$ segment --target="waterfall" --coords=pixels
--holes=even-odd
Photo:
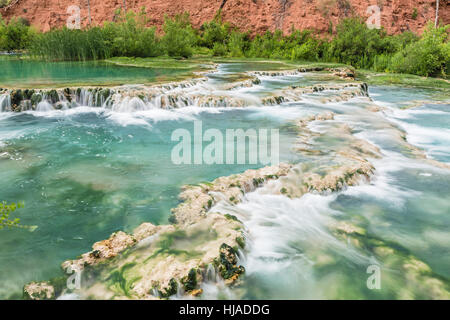
[[[125,98],[121,100],[119,104],[114,104],[111,108],[112,111],[123,112],[129,112],[142,111],[150,109],[152,106],[148,104],[147,105],[144,101],[137,97],[125,97]]]
[[[3,94],[1,95],[0,96],[0,112],[12,111],[11,110],[11,98],[9,94]]]
[[[51,111],[55,109],[53,107],[48,101],[44,100],[43,99],[36,107],[36,111],[41,112]]]
[[[128,113],[144,111],[155,109],[176,109],[188,107],[211,108],[275,106],[285,103],[303,100],[305,96],[314,94],[324,100],[331,101],[337,101],[348,100],[354,96],[367,96],[367,85],[353,83],[322,86],[318,85],[307,87],[282,87],[277,91],[265,92],[266,88],[257,78],[230,83],[226,85],[209,83],[204,79],[152,86],[142,86],[138,85],[109,88],[74,88],[43,90],[30,89],[26,90],[21,89],[8,91],[0,96],[0,103],[1,111],[23,111],[32,110],[43,111],[72,109],[79,106],[103,108],[116,112],[123,112]],[[253,76],[274,78],[298,73],[298,71],[288,71],[284,72],[253,72]],[[263,87],[262,95],[255,94]],[[256,83],[259,88],[254,88]]]

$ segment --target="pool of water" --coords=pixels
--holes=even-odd
[[[97,86],[106,85],[137,84],[145,84],[185,74],[192,70],[169,68],[143,68],[120,66],[104,62],[53,62],[35,61],[13,57],[0,57],[0,85],[5,87],[24,88],[57,87],[87,85],[93,85]]]

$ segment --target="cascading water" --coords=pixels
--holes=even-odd
[[[53,111],[54,109],[52,105],[48,102],[44,100],[44,101],[39,102],[37,106],[36,107],[36,111],[39,112],[44,112]]]
[[[1,94],[0,97],[0,111],[3,112],[10,111],[11,109],[11,98],[9,94]]]

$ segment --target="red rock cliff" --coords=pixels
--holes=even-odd
[[[211,20],[221,7],[223,20],[229,22],[243,30],[251,30],[261,33],[267,30],[281,29],[288,33],[292,25],[299,29],[313,28],[321,32],[328,32],[330,25],[335,27],[342,18],[355,14],[367,18],[372,14],[366,12],[369,6],[376,5],[381,9],[381,25],[390,33],[397,33],[407,30],[421,32],[428,21],[434,21],[435,17],[436,0],[124,0],[90,0],[92,24],[99,24],[113,19],[116,9],[121,8],[125,2],[127,9],[137,11],[144,7],[152,25],[161,26],[165,15],[172,16],[178,13],[189,12],[194,26],[199,27],[203,22]],[[68,17],[67,8],[72,5],[78,5],[81,9],[81,21],[84,26],[88,24],[88,0],[13,0],[9,7],[0,9],[2,16],[7,19],[14,16],[26,18],[33,25],[44,31],[65,25]],[[450,23],[449,0],[440,0],[439,18],[446,24]]]

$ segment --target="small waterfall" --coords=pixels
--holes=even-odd
[[[156,109],[176,109],[188,107],[211,108],[220,108],[266,106],[274,106],[293,101],[303,100],[305,95],[325,91],[336,91],[335,96],[343,96],[341,100],[345,98],[360,95],[365,87],[357,84],[349,84],[328,86],[298,87],[293,86],[279,91],[271,92],[271,95],[259,96],[248,92],[247,88],[254,86],[258,78],[233,83],[227,86],[212,84],[203,79],[152,86],[124,86],[112,88],[73,88],[42,90],[28,89],[24,90],[18,89],[0,95],[0,105],[1,111],[24,111],[28,110],[47,111],[54,109],[59,110],[65,110],[82,106],[104,108],[116,112],[130,113]],[[267,73],[267,77],[273,77],[297,74],[299,71],[288,71],[284,72]],[[265,76],[264,71],[253,75]]]
[[[212,299],[226,298],[227,299],[236,299],[235,293],[226,285],[224,281],[219,274],[216,269],[212,264],[208,264],[207,268],[203,275],[204,281],[201,285],[201,288],[203,291],[202,297],[207,300]]]
[[[36,111],[41,112],[51,111],[55,109],[53,107],[48,101],[44,100],[43,99],[36,107]]]
[[[156,289],[158,288],[153,288],[150,290],[151,294],[152,295],[157,298],[160,298],[160,295],[158,290]]]
[[[205,280],[205,281],[212,282],[216,282],[220,280],[216,271],[216,269],[212,264],[208,264],[205,274],[203,276]]]
[[[114,104],[111,108],[112,111],[123,112],[127,112],[144,111],[150,109],[151,107],[150,105],[145,103],[144,101],[137,97],[125,97],[120,103],[116,104]]]
[[[11,99],[10,94],[6,94],[8,93],[0,95],[0,112],[12,111],[11,110]]]

